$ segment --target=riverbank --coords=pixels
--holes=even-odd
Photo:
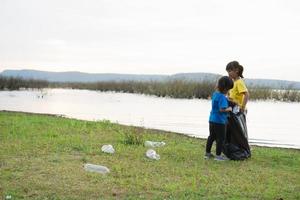
[[[108,121],[91,122],[65,118],[56,116],[11,112],[0,112],[0,197],[10,196],[14,199],[148,199],[230,199],[299,199],[300,179],[300,151],[293,149],[269,148],[252,146],[252,159],[240,162],[228,161],[219,163],[212,160],[203,160],[205,140],[198,139],[172,133],[132,127],[115,124]],[[155,149],[162,159],[156,161],[149,160],[144,156],[147,148],[142,145],[143,140],[164,141],[166,146]],[[85,172],[82,166],[86,163],[98,164],[107,166],[111,172],[107,175]],[[103,144],[112,144],[116,150],[116,154],[110,155],[102,153],[100,149]],[[128,140],[136,140],[138,144],[132,145]]]

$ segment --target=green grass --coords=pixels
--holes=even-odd
[[[242,162],[234,161],[218,162],[203,159],[205,144],[205,140],[191,138],[178,134],[118,125],[108,121],[90,122],[64,118],[55,116],[8,112],[0,112],[0,199],[10,194],[13,199],[281,199],[300,199],[300,151],[291,149],[267,148],[252,146],[252,158]],[[142,140],[165,141],[166,146],[155,149],[162,158],[158,161],[153,161],[146,158],[145,153],[147,148],[142,145],[134,145],[124,142],[129,132],[133,134],[143,134]],[[84,163],[98,164],[107,166],[111,172],[105,175],[83,171]],[[100,149],[103,144],[112,144],[117,152],[113,155],[102,153]]]

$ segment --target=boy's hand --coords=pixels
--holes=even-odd
[[[232,107],[228,107],[226,108],[220,109],[220,112],[232,112]]]
[[[232,112],[232,107],[228,107],[226,110],[229,112]]]

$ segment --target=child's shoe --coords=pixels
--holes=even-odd
[[[224,161],[229,160],[227,157],[223,156],[220,155],[220,156],[217,155],[214,159],[214,160],[219,161]]]
[[[214,158],[214,155],[211,153],[206,153],[204,157],[206,159]]]

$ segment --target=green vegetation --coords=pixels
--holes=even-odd
[[[190,98],[206,99],[210,97],[213,92],[215,87],[215,81],[209,82],[205,81],[201,82],[179,80],[175,80],[164,82],[136,82],[132,81],[122,82],[104,82],[82,83],[59,83],[49,82],[41,80],[26,80],[18,78],[6,78],[0,76],[0,90],[8,89],[9,90],[16,90],[22,88],[60,88],[83,89],[103,91],[112,91],[128,93],[132,93],[154,95],[160,97],[183,98]],[[279,101],[300,102],[300,91],[291,89],[281,90],[276,90],[268,88],[249,88],[250,92],[250,96],[251,100],[270,100],[270,99]]]
[[[132,129],[123,131],[124,140],[123,138],[123,140],[124,144],[133,145],[142,145],[144,142],[144,131],[140,131],[142,130],[139,128],[134,128]]]
[[[20,78],[8,77],[0,76],[0,90],[8,89],[9,90],[18,90],[21,88],[27,88],[25,89],[32,88],[39,88],[37,89],[49,87],[49,82],[43,80],[25,79]]]
[[[298,90],[291,89],[281,90],[275,90],[268,88],[250,88],[249,91],[251,100],[272,100],[290,102],[300,102],[300,91]]]
[[[267,148],[252,146],[252,158],[242,162],[233,161],[217,162],[213,160],[203,160],[205,140],[187,137],[178,134],[119,125],[106,121],[90,122],[64,118],[56,116],[8,112],[0,112],[0,199],[10,195],[12,199],[167,199],[300,199],[300,151],[291,149]],[[147,148],[140,144],[128,144],[125,134],[131,133],[144,135],[138,141],[150,140],[167,142],[164,147],[156,148],[157,153],[162,157],[159,161],[148,160],[145,156]],[[111,172],[105,175],[87,172],[83,168],[84,163],[98,164],[107,166]],[[112,144],[116,151],[114,155],[102,153],[100,149],[103,144]]]
[[[145,94],[154,95],[160,97],[183,98],[203,98],[205,99],[209,97],[214,89],[215,84],[211,82],[194,82],[178,80],[172,80],[174,81],[162,82],[135,82],[131,81],[125,82],[107,82],[85,83],[65,83],[56,85],[56,87],[70,88],[75,89],[84,89],[106,91],[113,91],[131,93]]]

